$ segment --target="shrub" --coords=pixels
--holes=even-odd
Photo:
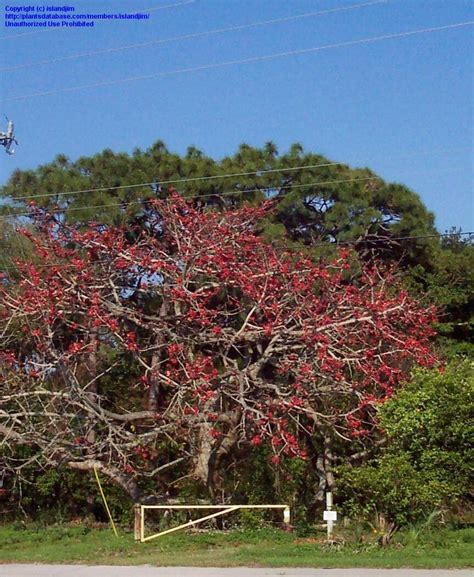
[[[473,364],[467,360],[451,362],[444,371],[434,370],[417,371],[410,383],[394,397],[382,406],[379,412],[380,424],[388,439],[387,448],[382,455],[357,468],[343,466],[339,468],[339,494],[345,513],[354,516],[366,516],[378,512],[400,524],[417,521],[425,517],[438,507],[451,508],[457,503],[469,500],[472,496],[472,483],[470,477],[474,468],[474,452],[472,446],[474,435],[474,375]]]

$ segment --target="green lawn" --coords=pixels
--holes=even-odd
[[[323,567],[376,567],[395,568],[399,567],[432,568],[468,567],[474,565],[474,528],[452,529],[434,529],[417,536],[414,531],[396,534],[392,544],[385,548],[378,547],[372,535],[346,537],[345,542],[330,546],[325,543],[323,535],[304,539],[283,531],[266,529],[225,533],[216,532],[191,534],[178,533],[142,544],[133,542],[133,537],[129,531],[122,530],[118,539],[110,530],[75,526],[49,526],[0,526],[0,563],[18,562],[120,564],[136,564],[196,566],[278,566]]]

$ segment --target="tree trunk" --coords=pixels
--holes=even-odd
[[[158,332],[154,340],[154,346],[156,347],[153,352],[151,361],[152,373],[150,377],[150,383],[146,405],[146,409],[155,413],[158,412],[159,404],[159,384],[158,379],[155,373],[156,367],[158,367],[159,362],[163,357],[163,353],[161,345],[163,345],[165,340],[163,333]],[[160,308],[159,317],[162,318],[168,314],[168,304],[164,300]]]
[[[205,423],[200,426],[197,435],[197,453],[196,462],[194,470],[194,475],[203,485],[207,487],[209,486],[210,471],[210,465],[209,465],[212,453],[213,444],[213,440],[210,434],[211,425],[209,423]]]
[[[100,461],[95,460],[80,461],[71,461],[67,463],[69,467],[75,470],[88,471],[93,471],[95,468],[106,476],[117,485],[121,487],[131,498],[136,503],[140,502],[141,493],[137,484],[133,479],[126,475],[117,468],[110,465],[106,465]]]
[[[87,365],[87,369],[89,376],[89,384],[86,390],[87,397],[95,405],[98,391],[98,381],[95,379],[97,375],[97,360],[98,340],[97,329],[92,327],[90,329],[90,338],[91,350]],[[93,446],[96,437],[94,429],[94,423],[88,420],[88,429],[85,437],[88,444]]]
[[[327,433],[324,438],[324,466],[326,478],[326,483],[327,491],[333,492],[336,488],[334,475],[332,471],[332,465],[334,460],[334,456],[332,450],[332,439]]]
[[[222,478],[219,477],[224,459],[228,456],[236,445],[239,439],[238,430],[242,414],[242,411],[235,411],[231,416],[229,420],[229,429],[222,439],[220,445],[212,452],[209,464],[208,485],[212,496],[213,494],[214,496]]]

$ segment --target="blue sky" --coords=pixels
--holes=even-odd
[[[109,149],[131,152],[135,147],[146,148],[160,138],[171,150],[182,153],[192,144],[216,158],[233,153],[242,141],[258,147],[272,139],[283,152],[296,140],[307,149],[355,166],[369,166],[389,181],[401,182],[420,194],[427,207],[435,213],[440,232],[454,226],[474,230],[473,171],[473,26],[330,49],[287,57],[26,99],[7,100],[15,96],[254,57],[474,20],[474,3],[470,0],[391,0],[385,3],[226,33],[0,73],[0,111],[15,120],[20,145],[15,156],[0,155],[0,183],[4,183],[15,168],[34,168],[63,152],[72,159]],[[48,30],[35,34],[6,39],[25,30],[2,27],[4,6],[36,3],[16,0],[0,0],[2,15],[0,34],[0,69],[72,54],[200,32],[363,3],[363,0],[200,0],[152,12],[147,22],[98,22],[93,29]],[[72,5],[81,11],[138,11],[184,1],[180,0],[89,0],[67,1],[48,0],[48,5]]]

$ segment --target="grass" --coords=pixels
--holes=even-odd
[[[312,567],[457,568],[473,566],[474,554],[474,528],[452,529],[436,529],[424,532],[415,539],[409,532],[397,534],[390,546],[383,548],[377,545],[373,536],[353,537],[332,545],[326,544],[323,534],[310,538],[300,538],[280,530],[236,530],[229,533],[214,532],[189,534],[177,533],[142,544],[134,542],[130,531],[122,530],[118,539],[109,529],[65,525],[48,527],[37,525],[0,526],[0,563],[75,563],[117,565],[130,565],[147,564],[157,566],[255,566],[281,567],[290,566]]]

